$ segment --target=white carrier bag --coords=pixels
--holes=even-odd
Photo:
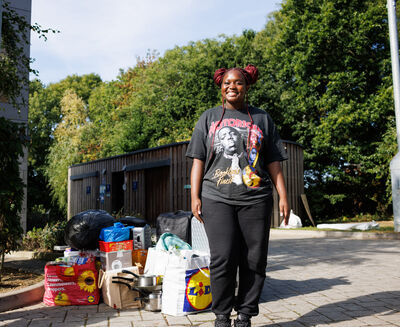
[[[204,223],[201,223],[198,219],[194,218],[192,218],[191,223],[191,233],[192,249],[210,253],[208,238],[205,231]]]
[[[202,311],[209,310],[211,306],[212,299],[210,283],[210,273],[209,269],[210,259],[209,253],[193,250],[182,250],[175,253],[169,252],[168,262],[166,267],[163,281],[162,304],[162,313],[175,316],[181,316]]]
[[[157,249],[154,247],[152,247],[148,249],[148,251],[144,270],[144,274],[147,275],[164,275],[168,263],[169,257],[169,252],[164,250]]]

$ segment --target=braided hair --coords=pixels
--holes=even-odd
[[[213,79],[216,85],[220,87],[221,87],[224,75],[228,72],[234,70],[236,70],[240,72],[243,76],[247,85],[251,85],[255,83],[257,81],[258,77],[258,70],[255,66],[250,64],[245,67],[247,68],[242,68],[236,67],[228,69],[224,68],[220,68],[215,71]]]

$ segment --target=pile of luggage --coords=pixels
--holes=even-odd
[[[89,210],[80,213],[70,219],[65,229],[65,241],[68,246],[61,257],[45,265],[45,292],[43,300],[46,305],[88,305],[97,304],[102,301],[114,309],[141,308],[150,311],[160,311],[164,313],[178,316],[210,309],[211,297],[209,273],[209,253],[208,244],[203,225],[193,218],[190,212],[181,211],[159,215],[154,231],[145,220],[137,217],[124,217],[116,219],[103,210]]]

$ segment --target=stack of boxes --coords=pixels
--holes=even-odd
[[[151,245],[151,229],[149,225],[145,225],[144,227],[125,226],[119,222],[113,225],[115,226],[105,228],[101,231],[99,245],[101,266],[103,271],[121,269],[133,266],[137,266],[139,269],[139,273],[143,273],[143,270],[147,255],[147,250]]]
[[[133,240],[124,240],[126,241],[109,242],[99,241],[99,245],[101,266],[102,270],[111,270],[127,268],[132,266],[132,260]]]
[[[133,266],[132,265],[132,260],[133,240],[130,239],[131,227],[126,227],[121,223],[119,222],[110,227],[103,228],[100,233],[100,238],[99,245],[101,266],[103,271],[121,269]]]

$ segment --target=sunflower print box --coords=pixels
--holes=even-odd
[[[59,263],[51,262],[46,264],[45,269],[45,283],[44,281],[45,291],[43,301],[47,306],[68,305],[90,305],[99,303],[98,275],[94,259],[90,259],[84,264],[65,265],[65,263]]]

